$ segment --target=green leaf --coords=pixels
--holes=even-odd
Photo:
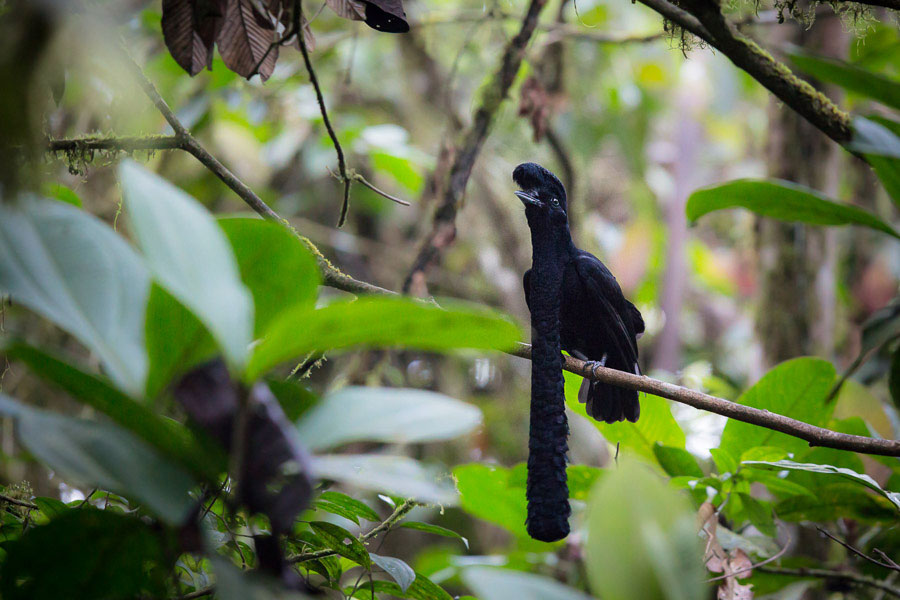
[[[841,518],[850,518],[868,522],[886,522],[892,524],[897,522],[897,509],[891,502],[882,497],[867,492],[857,485],[846,483],[834,483],[816,488],[815,496],[803,495],[793,496],[779,502],[775,507],[775,511],[779,518],[788,521],[829,521]]]
[[[381,521],[379,515],[372,509],[364,503],[345,494],[332,491],[324,491],[317,499],[315,503],[317,507],[337,515],[342,516],[354,522],[358,525],[360,517],[373,522]]]
[[[699,478],[703,477],[703,472],[694,456],[689,452],[681,448],[675,448],[659,444],[653,446],[654,455],[659,463],[667,474],[672,477],[681,476],[689,476]]]
[[[376,598],[392,597],[407,598],[413,600],[453,600],[447,592],[420,573],[416,572],[415,579],[405,592],[396,583],[385,581],[366,582],[357,587],[354,593],[352,586],[345,588],[344,593],[348,595],[352,593],[352,597],[365,600],[374,600],[372,593],[374,588]]]
[[[465,583],[477,596],[481,600],[507,600],[511,599],[522,600],[590,600],[590,596],[580,591],[558,582],[548,577],[506,569],[480,566],[474,566],[463,569],[462,578]]]
[[[481,519],[499,526],[523,539],[530,539],[525,527],[526,511],[525,485],[520,487],[511,484],[512,469],[497,466],[472,463],[455,467],[453,473],[460,496],[460,506],[468,513]]]
[[[313,457],[313,470],[318,478],[337,480],[363,489],[390,494],[423,502],[452,506],[457,503],[457,494],[449,477],[413,459],[403,456],[373,455],[322,455]]]
[[[747,461],[773,461],[780,460],[786,457],[787,453],[784,449],[772,446],[759,446],[747,450],[739,457],[740,462]]]
[[[884,186],[896,206],[900,207],[900,135],[882,121],[878,121],[861,117],[854,117],[852,124],[853,130],[853,138],[847,146],[849,150],[863,154]]]
[[[774,495],[780,498],[796,495],[803,495],[815,497],[815,493],[807,487],[795,481],[782,478],[775,474],[755,469],[743,469],[740,476],[751,482],[759,483],[766,486],[769,491]]]
[[[274,579],[252,572],[243,572],[222,556],[212,556],[210,559],[216,575],[216,596],[222,600],[307,600],[308,596],[285,589],[282,583]]]
[[[61,184],[55,183],[53,184],[45,184],[42,188],[43,193],[47,196],[56,200],[69,204],[78,208],[82,208],[82,202],[79,196],[70,188]]]
[[[224,468],[224,457],[210,454],[210,450],[196,443],[189,431],[177,422],[163,418],[118,390],[101,377],[83,371],[45,352],[18,341],[9,341],[0,348],[9,359],[21,361],[36,375],[66,391],[71,397],[105,414],[118,424],[136,434],[168,456],[189,467],[194,472],[214,476]]]
[[[588,532],[586,545],[588,578],[593,592],[605,600],[654,599],[689,600],[704,597],[707,590],[702,559],[703,551],[695,524],[696,514],[685,495],[673,489],[644,465],[625,461],[605,476],[593,493],[588,506]]]
[[[727,473],[736,473],[739,467],[736,459],[727,451],[719,448],[709,450],[716,466],[719,474],[723,475]]]
[[[146,396],[151,399],[158,397],[177,377],[185,374],[195,367],[210,359],[218,353],[217,346],[211,335],[197,317],[158,284],[154,283],[151,288],[146,317],[146,345],[150,363],[146,389]]]
[[[142,393],[147,372],[147,359],[144,349],[144,311],[150,284],[149,275],[132,248],[101,221],[71,205],[43,199],[33,199],[16,208],[8,204],[0,204],[0,292],[9,294],[13,299],[45,317],[73,335],[98,355],[115,383],[134,397]]]
[[[239,371],[246,363],[253,325],[253,305],[251,296],[239,277],[237,264],[227,239],[211,214],[195,200],[165,180],[131,161],[124,161],[118,166],[124,200],[135,237],[144,255],[145,263],[159,283],[203,322],[220,344],[230,365]]]
[[[113,512],[87,508],[79,510],[69,510],[44,525],[31,528],[19,540],[6,544],[7,555],[0,571],[0,593],[5,600],[94,600],[100,598],[131,598],[144,596],[163,597],[166,592],[165,584],[169,571],[157,533],[139,519],[120,515]]]
[[[406,528],[417,530],[445,537],[459,539],[465,546],[467,550],[469,547],[468,539],[456,532],[447,528],[432,524],[415,521],[405,521],[399,526]]]
[[[384,347],[406,347],[434,351],[441,351],[458,348],[494,349],[505,350],[511,348],[519,338],[520,331],[513,323],[492,312],[469,306],[443,309],[406,298],[380,297],[367,297],[348,302],[336,302],[317,310],[300,307],[285,312],[272,323],[264,338],[255,349],[251,360],[246,379],[251,381],[282,362],[305,355],[310,352],[340,349],[355,346]]]
[[[416,575],[412,568],[405,562],[398,558],[383,556],[371,553],[369,555],[373,563],[389,574],[399,586],[402,592],[405,593],[415,579]]]
[[[481,411],[477,407],[434,392],[412,389],[348,387],[326,397],[312,408],[297,424],[298,432],[306,447],[315,450],[330,449],[350,442],[375,441],[393,443],[416,443],[451,439],[470,432],[482,423]]]
[[[807,463],[799,463],[787,460],[775,461],[777,462],[757,461],[743,462],[744,465],[758,468],[778,471],[787,470],[795,470],[826,475],[831,475],[847,479],[869,488],[887,499],[900,511],[900,493],[884,490],[876,481],[866,474],[862,474],[850,469],[838,467],[831,465]]]
[[[49,518],[54,518],[69,510],[65,503],[55,498],[37,497],[32,501],[45,516]]]
[[[574,412],[589,420],[601,433],[610,444],[620,444],[622,449],[632,451],[636,454],[652,461],[656,460],[654,450],[657,443],[676,448],[685,448],[685,434],[672,416],[668,401],[659,397],[647,394],[640,394],[641,416],[637,423],[622,422],[611,424],[599,422],[588,416],[584,405],[578,401],[578,393],[582,380],[580,376],[564,371],[566,400],[568,407]]]
[[[285,379],[272,377],[266,379],[266,384],[272,392],[290,422],[295,423],[310,409],[319,401],[318,397],[301,383],[293,379]]]
[[[900,110],[900,82],[848,63],[833,58],[810,55],[799,48],[794,48],[788,54],[792,61],[803,71],[821,81],[835,84],[862,96],[876,100],[887,106]]]
[[[590,493],[598,480],[604,475],[606,471],[602,469],[585,465],[568,465],[566,471],[569,494],[570,498],[583,501],[587,500]]]
[[[315,259],[301,240],[282,225],[254,218],[223,218],[218,221],[230,242],[238,263],[241,279],[251,292],[255,309],[255,334],[262,335],[273,320],[284,311],[299,306],[312,306],[315,302],[321,277]]]
[[[772,369],[738,399],[740,404],[770,411],[818,426],[825,426],[833,409],[833,403],[826,404],[824,401],[835,379],[835,369],[829,362],[816,358],[804,357],[783,362]],[[796,453],[804,451],[808,446],[803,440],[729,418],[723,432],[719,448],[736,459],[749,449],[761,446],[772,446]]]
[[[753,525],[762,533],[770,537],[774,537],[777,533],[772,513],[771,508],[768,504],[755,498],[749,494],[743,493],[738,494],[742,501],[745,513]]]
[[[191,511],[194,504],[188,493],[195,483],[187,473],[161,456],[148,445],[130,433],[114,425],[66,417],[27,407],[0,393],[0,413],[15,418],[21,443],[36,457],[65,478],[87,486],[96,486],[137,500],[170,524],[180,525]]]
[[[745,208],[762,216],[789,222],[801,222],[816,225],[862,225],[900,238],[900,234],[877,216],[855,206],[836,202],[810,188],[785,180],[761,180],[741,179],[701,189],[692,193],[687,202],[686,211],[688,220],[692,222],[713,211],[734,208]]]
[[[345,529],[337,525],[322,521],[313,521],[309,525],[318,537],[325,542],[326,546],[335,551],[340,555],[353,561],[367,568],[371,568],[372,561],[366,548],[356,537]]]

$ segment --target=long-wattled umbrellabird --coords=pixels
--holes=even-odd
[[[570,512],[566,479],[566,459],[568,427],[565,410],[562,349],[578,358],[623,371],[639,373],[637,340],[644,330],[643,318],[637,308],[625,298],[614,276],[598,258],[574,246],[568,226],[566,192],[558,177],[536,163],[523,163],[513,171],[513,180],[521,189],[514,194],[523,202],[532,239],[533,255],[532,268],[524,273],[525,298],[531,313],[532,337],[532,382],[527,489],[528,509],[526,526],[531,537],[544,541],[556,541],[569,533],[568,517]],[[592,418],[610,423],[624,420],[637,421],[640,410],[637,391],[585,379],[578,394]]]

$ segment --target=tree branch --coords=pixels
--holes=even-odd
[[[900,11],[900,0],[836,0],[845,4],[852,3],[875,7],[881,7],[890,9]]]
[[[518,33],[507,43],[498,68],[492,80],[483,91],[482,100],[474,115],[472,122],[464,134],[451,166],[442,199],[434,213],[432,230],[425,238],[405,280],[403,286],[404,292],[408,292],[415,278],[423,277],[431,263],[438,259],[443,249],[451,243],[456,233],[455,217],[462,203],[467,183],[477,157],[490,129],[497,110],[505,99],[519,69],[528,43],[536,30],[539,15],[548,0],[531,0]]]
[[[739,32],[723,15],[718,2],[709,0],[683,0],[680,8],[665,0],[641,0],[639,1],[720,51],[738,67],[749,74],[787,105],[832,139],[843,146],[851,140],[850,116],[810,84],[794,75],[787,66],[777,61],[757,44]]]
[[[821,527],[817,526],[816,529],[822,534],[841,545],[852,553],[872,563],[881,567],[900,572],[900,565],[890,559],[887,559],[891,562],[882,562],[865,554],[865,553],[837,537]],[[877,548],[874,552],[880,552]]]
[[[828,579],[837,579],[871,587],[881,590],[887,594],[900,599],[900,589],[893,587],[886,583],[871,577],[844,571],[812,568],[791,568],[768,566],[761,566],[756,570],[773,574],[800,577],[812,577]]]
[[[1,501],[18,506],[31,509],[38,509],[38,506],[36,504],[14,498],[5,494],[0,494],[0,501]]]

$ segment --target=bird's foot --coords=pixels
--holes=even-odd
[[[599,361],[595,361],[591,360],[585,361],[585,368],[593,374],[598,366],[601,367],[605,367],[608,358],[608,354],[604,353],[604,354]]]

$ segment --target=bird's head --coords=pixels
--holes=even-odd
[[[566,211],[567,205],[565,188],[557,177],[547,169],[535,163],[522,163],[516,167],[513,173],[513,180],[521,189],[514,193],[526,207],[526,214],[532,215],[545,214],[555,221],[559,220],[566,221]]]

